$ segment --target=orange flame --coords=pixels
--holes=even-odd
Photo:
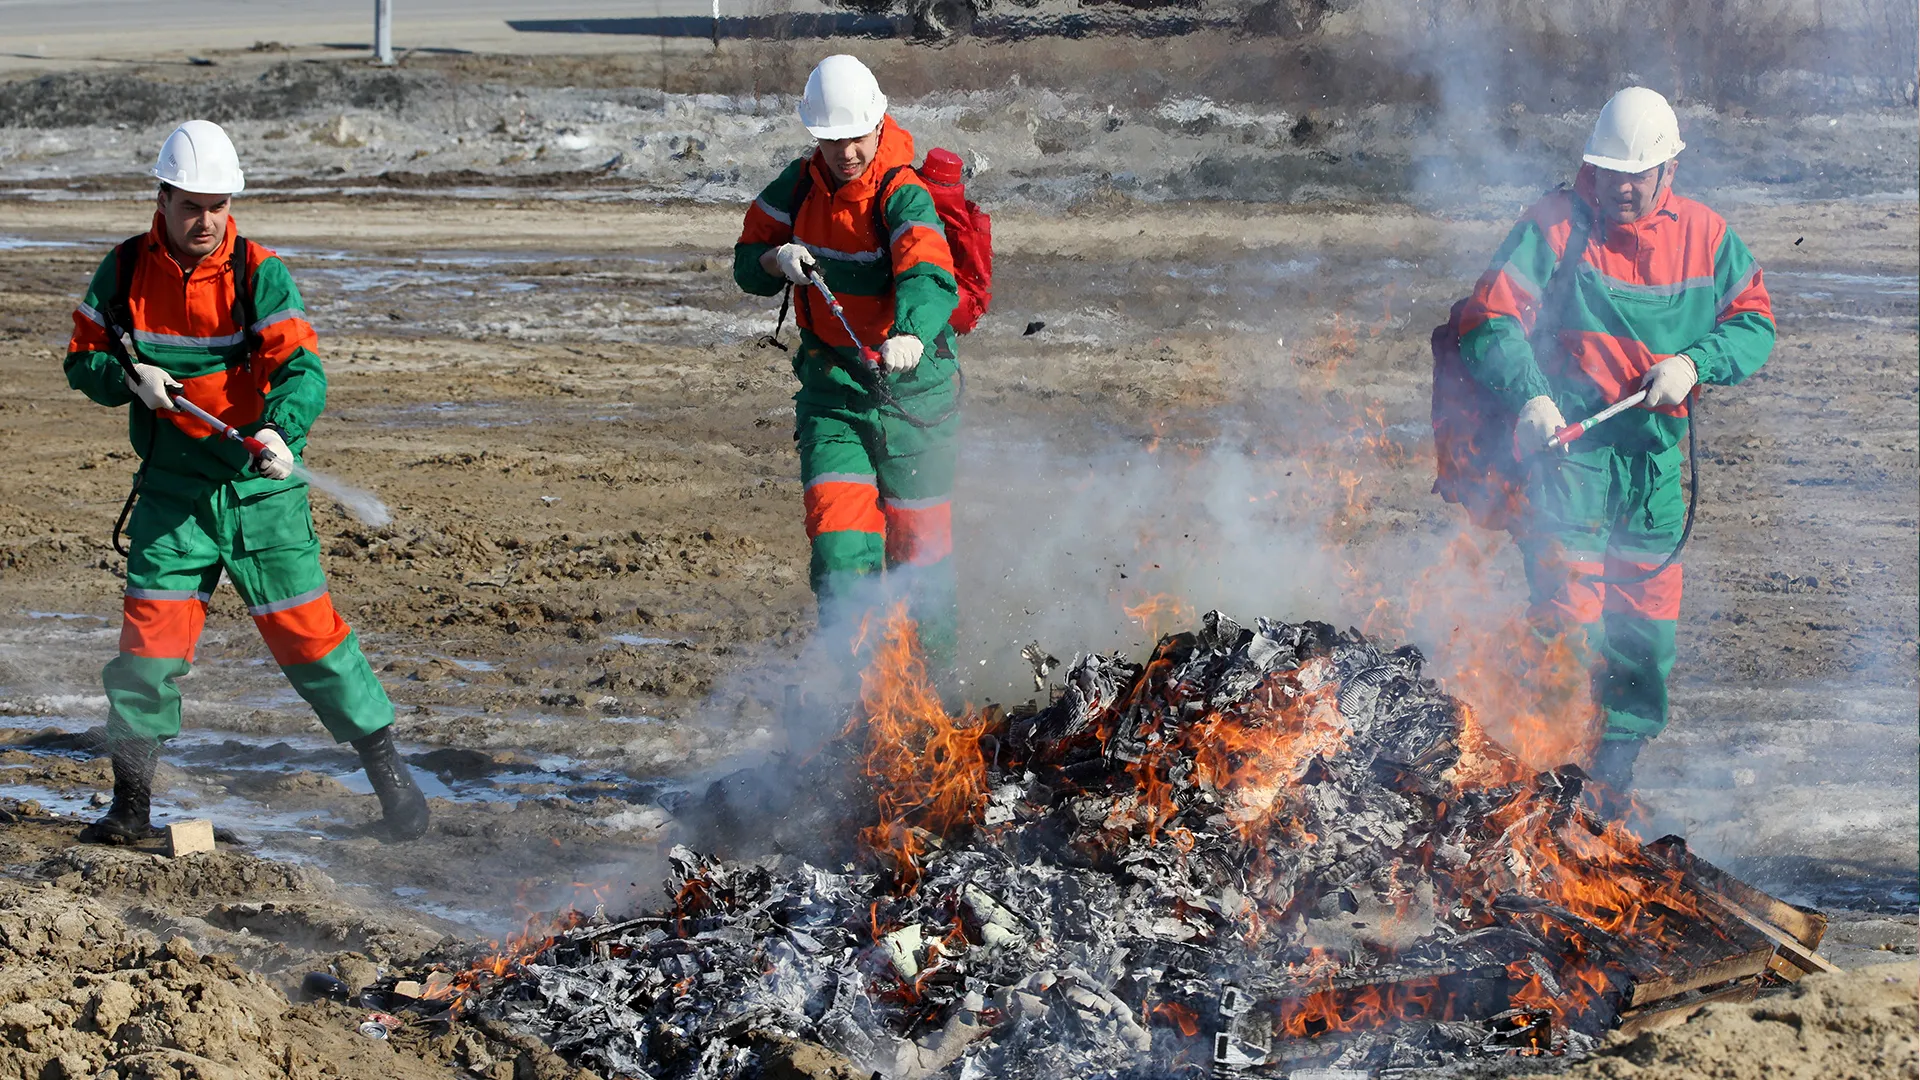
[[[861,705],[864,716],[866,747],[863,771],[876,792],[879,823],[860,832],[861,842],[892,863],[903,883],[910,887],[918,878],[917,857],[926,849],[917,828],[941,837],[956,827],[976,821],[985,803],[986,763],[980,747],[980,728],[948,714],[930,682],[918,642],[917,629],[902,603],[896,603],[887,615],[871,659],[862,677]],[[863,723],[860,715],[849,722],[849,735]]]
[[[1454,1020],[1454,1000],[1442,991],[1438,978],[1426,977],[1402,982],[1343,989],[1327,985],[1304,996],[1281,1001],[1275,1030],[1293,1038],[1316,1038],[1327,1034],[1366,1030],[1404,1019]]]
[[[446,983],[430,980],[426,995],[429,1000],[455,999],[454,1008],[459,1010],[468,994],[483,987],[489,981],[506,977],[547,951],[565,934],[585,924],[589,917],[575,908],[570,908],[556,917],[537,916],[530,917],[525,928],[505,940],[490,943],[491,952],[464,971],[457,973]]]
[[[1156,593],[1146,596],[1132,606],[1122,605],[1122,610],[1127,617],[1140,625],[1148,640],[1157,641],[1167,633],[1192,621],[1194,609],[1178,598],[1167,593]]]
[[[1338,752],[1349,730],[1338,714],[1335,696],[1336,683],[1329,680],[1307,690],[1301,680],[1324,673],[1327,662],[1319,659],[1296,673],[1272,677],[1248,699],[1250,707],[1231,715],[1214,712],[1182,731],[1182,741],[1193,757],[1196,779],[1226,795],[1225,815],[1245,841],[1258,846],[1286,805],[1284,793],[1295,785],[1309,761]]]
[[[1172,1026],[1178,1029],[1183,1036],[1190,1038],[1198,1034],[1200,1028],[1198,1014],[1193,1010],[1177,1002],[1166,1001],[1155,1005],[1151,1011],[1153,1015],[1165,1019]]]

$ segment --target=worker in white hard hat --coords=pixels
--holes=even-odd
[[[908,581],[908,601],[931,666],[938,673],[952,670],[958,596],[952,565],[951,502],[958,427],[959,370],[951,321],[959,296],[953,255],[929,189],[913,168],[914,138],[887,113],[887,101],[872,73],[852,55],[826,57],[811,73],[799,105],[800,120],[817,145],[785,168],[749,207],[735,253],[734,279],[746,292],[769,297],[789,287],[801,339],[792,361],[797,378],[796,427],[813,586],[823,627],[855,625],[873,597],[867,586],[889,568]],[[817,273],[840,303],[838,315],[810,276]]]
[[[117,245],[103,259],[76,313],[64,367],[70,384],[104,407],[128,407],[130,439],[142,461],[122,517],[128,545],[119,654],[104,670],[115,795],[106,816],[83,831],[82,840],[136,844],[151,835],[151,785],[160,745],[181,729],[181,695],[176,683],[189,669],[211,596],[224,573],[244,600],[273,657],[337,742],[353,742],[381,803],[389,837],[416,838],[427,829],[428,806],[392,741],[393,706],[329,594],[299,458],[325,402],[326,380],[303,302],[283,260],[239,234],[230,204],[245,184],[235,147],[218,124],[191,119],[166,137],[151,173],[160,183],[150,229]],[[256,457],[179,408],[182,398],[259,441],[267,449]]]
[[[1674,109],[1654,90],[1629,86],[1605,104],[1592,130],[1572,189],[1551,192],[1534,205],[1508,235],[1462,311],[1460,349],[1467,371],[1515,415],[1513,448],[1529,466],[1523,522],[1515,531],[1525,558],[1534,624],[1546,633],[1567,633],[1585,649],[1604,723],[1590,771],[1618,798],[1628,792],[1639,751],[1668,724],[1667,678],[1674,663],[1683,569],[1677,556],[1688,518],[1681,445],[1698,384],[1737,384],[1765,364],[1775,341],[1775,324],[1759,264],[1721,215],[1673,191],[1682,142]],[[1543,453],[1550,437],[1567,424],[1644,389],[1639,407],[1594,428],[1563,452]]]

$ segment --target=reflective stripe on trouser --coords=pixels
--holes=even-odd
[[[831,408],[801,400],[796,403],[796,439],[800,454],[807,533],[811,547],[810,574],[823,628],[853,624],[881,594],[872,578],[886,568],[905,590],[930,669],[939,673],[953,666],[959,609],[952,557],[951,502],[959,418],[952,418],[928,431],[880,411]]]
[[[1529,526],[1521,541],[1531,597],[1530,617],[1543,630],[1584,630],[1596,701],[1605,709],[1607,738],[1654,737],[1666,727],[1668,716],[1667,680],[1676,657],[1676,628],[1683,587],[1683,566],[1677,562],[1649,581],[1628,585],[1599,584],[1581,579],[1580,574],[1628,575],[1647,571],[1665,561],[1684,528],[1683,453],[1676,447],[1656,453],[1631,453],[1605,448],[1536,459],[1528,484]]]
[[[174,682],[189,671],[209,599],[224,570],[242,597],[275,660],[336,741],[344,742],[377,731],[393,722],[393,707],[350,630],[334,609],[327,590],[304,488],[284,489],[241,501],[227,484],[194,503],[154,491],[141,495],[127,528],[130,552],[119,654],[102,673],[109,702],[109,734],[165,739],[180,733],[182,696]]]

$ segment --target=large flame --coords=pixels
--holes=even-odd
[[[849,723],[848,734],[864,727],[866,751],[862,770],[876,794],[878,821],[860,832],[862,843],[891,862],[902,882],[909,885],[918,879],[917,857],[926,849],[921,831],[938,837],[977,819],[985,803],[986,762],[981,750],[978,725],[948,714],[929,678],[914,623],[902,601],[887,610],[862,679],[861,710]],[[863,642],[875,632],[871,613],[860,635]]]
[[[1312,668],[1331,666],[1321,659],[1296,672],[1272,677],[1253,696],[1254,707],[1237,716],[1214,712],[1182,731],[1181,743],[1193,759],[1196,779],[1226,795],[1225,816],[1249,845],[1261,845],[1286,807],[1285,793],[1296,786],[1307,764],[1316,757],[1331,756],[1344,745],[1348,728],[1339,715],[1335,699],[1336,682],[1322,681],[1309,689],[1302,681],[1311,681]]]

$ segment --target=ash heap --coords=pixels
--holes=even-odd
[[[532,1031],[565,1056],[609,1076],[730,1080],[791,1072],[794,1049],[811,1044],[815,1075],[983,1078],[1281,1076],[1310,1067],[1376,1075],[1474,1057],[1581,1052],[1612,1026],[1654,1024],[1812,968],[1822,917],[1780,903],[1692,858],[1676,838],[1648,844],[1585,809],[1578,767],[1533,774],[1479,732],[1469,708],[1423,678],[1416,648],[1389,649],[1324,624],[1263,621],[1248,629],[1212,612],[1198,631],[1163,638],[1144,666],[1116,654],[1079,657],[1056,700],[1039,711],[949,717],[923,675],[904,616],[887,625],[845,735],[786,774],[808,801],[743,809],[758,832],[806,839],[806,852],[730,862],[675,848],[669,909],[617,923],[580,920],[462,977],[468,1008]],[[730,780],[735,807],[764,791],[748,775]]]

